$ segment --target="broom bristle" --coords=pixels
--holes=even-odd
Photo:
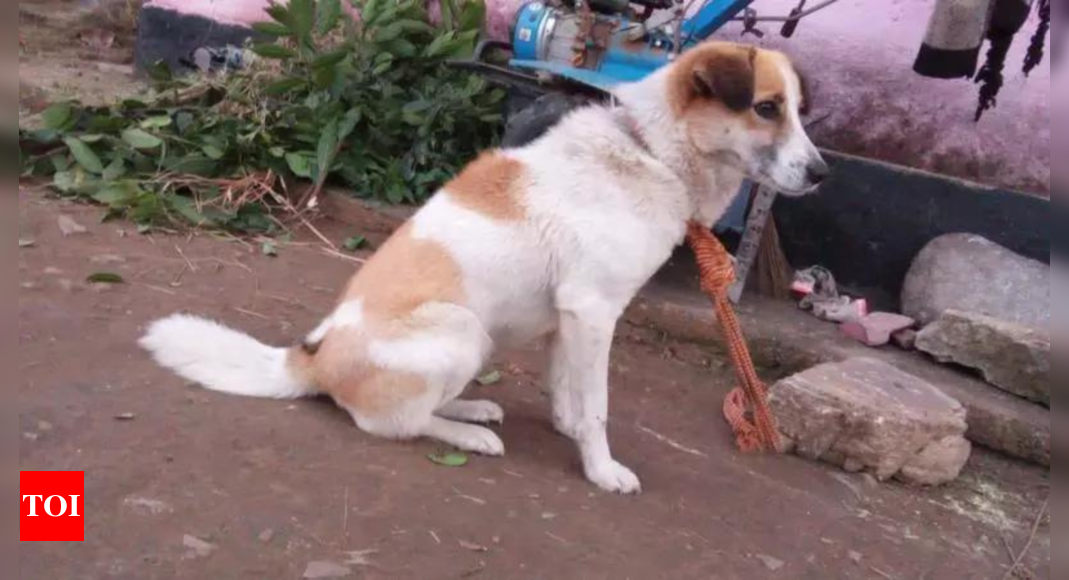
[[[769,216],[767,224],[763,233],[755,266],[757,290],[760,295],[780,299],[789,299],[791,295],[790,289],[794,276],[794,272],[787,259],[781,245],[777,227],[773,216]]]

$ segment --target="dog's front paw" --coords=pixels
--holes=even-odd
[[[505,448],[501,439],[492,431],[485,428],[472,426],[472,428],[465,436],[459,447],[465,450],[488,456],[502,456],[505,452]]]
[[[630,469],[612,459],[585,469],[588,480],[607,492],[626,494],[636,494],[641,492],[641,485],[637,476]]]

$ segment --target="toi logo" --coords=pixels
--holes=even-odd
[[[21,501],[20,524],[20,541],[84,541],[84,472],[33,472],[21,471],[20,476],[20,493]]]

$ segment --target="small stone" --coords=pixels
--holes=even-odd
[[[960,452],[966,429],[965,410],[960,403],[925,381],[904,372],[882,361],[866,358],[853,358],[842,362],[820,365],[781,380],[771,388],[769,402],[783,434],[795,443],[793,452],[810,459],[826,461],[853,471],[869,470],[881,481],[891,478],[913,461],[930,469],[926,459],[945,461],[941,473],[957,475],[969,455],[942,453],[921,456],[930,444],[951,445],[946,439],[954,440]]]
[[[327,561],[314,561],[308,563],[302,577],[310,580],[321,579],[340,578],[348,576],[352,573],[351,569],[335,562]]]
[[[167,503],[163,501],[144,497],[132,496],[124,499],[122,504],[138,515],[150,515],[155,516],[173,512],[173,508]]]
[[[274,530],[269,528],[262,531],[258,536],[258,540],[263,543],[269,543],[273,540],[274,536]]]
[[[41,285],[37,283],[33,282],[21,282],[20,285],[20,289],[25,290],[37,290],[41,289]]]
[[[541,515],[541,519],[546,520],[551,520],[556,518],[557,514],[550,512],[543,512]]]
[[[22,437],[23,435],[23,438],[29,441],[36,441],[39,439],[39,435],[37,433],[31,432],[23,432]]]
[[[891,339],[896,346],[904,350],[910,351],[915,349],[917,331],[910,329],[904,329],[892,334]]]
[[[63,236],[67,237],[84,234],[88,232],[88,230],[69,216],[65,215],[61,215],[57,219],[58,226]]]
[[[135,420],[136,416],[134,413],[126,412],[114,416],[114,419],[118,421],[130,421]]]
[[[476,552],[486,552],[489,550],[486,547],[475,543],[464,540],[458,540],[459,545],[464,549]]]
[[[851,561],[859,565],[863,559],[863,555],[859,552],[855,551],[849,551],[848,556]]]
[[[774,572],[780,570],[785,566],[785,562],[774,557],[762,554],[756,554],[755,557],[763,563],[769,570]]]
[[[842,468],[849,473],[857,473],[863,471],[865,467],[864,463],[856,459],[847,457],[844,461]]]
[[[1031,328],[975,313],[947,310],[933,323],[926,327],[918,334],[916,344],[918,349],[931,355],[941,362],[950,362],[979,370],[987,382],[1001,389],[1021,397],[1050,406],[1051,396],[1050,364],[1051,342],[1049,331]]]
[[[875,312],[858,319],[845,322],[841,325],[842,331],[852,338],[869,346],[876,347],[888,344],[893,333],[912,327],[916,323],[913,319],[902,315],[885,312]]]
[[[210,556],[216,549],[216,546],[199,538],[188,534],[183,536],[183,545],[189,549],[188,555],[202,558]]]
[[[46,421],[42,420],[37,422],[37,427],[39,431],[46,432],[53,430],[53,425]]]
[[[102,254],[90,258],[90,263],[98,265],[108,265],[121,264],[126,262],[125,258],[121,256],[113,254]]]
[[[931,241],[915,258],[905,278],[901,294],[902,311],[924,325],[933,322],[949,309],[983,314],[1033,328],[1050,328],[1051,296],[1051,268],[1046,264],[1019,255],[978,235],[957,233],[941,236]]]
[[[62,275],[64,272],[60,269],[53,267],[47,267],[43,270],[43,274],[47,275],[52,276]]]
[[[959,437],[951,436],[930,444],[903,466],[897,477],[905,482],[931,486],[940,485],[956,480],[971,455],[971,445],[969,441]]]

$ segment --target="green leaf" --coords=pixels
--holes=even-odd
[[[502,379],[502,374],[498,371],[494,370],[480,376],[476,380],[480,385],[485,386],[490,386],[499,383]]]
[[[124,278],[119,274],[111,272],[97,272],[88,276],[86,280],[88,283],[99,284],[121,284],[125,283]]]
[[[367,242],[366,237],[362,236],[354,236],[346,239],[343,243],[343,247],[350,252],[354,252],[358,250],[364,246]]]
[[[41,118],[44,128],[48,130],[58,131],[63,129],[71,119],[73,112],[72,105],[67,102],[53,104],[41,113]]]
[[[365,23],[370,23],[377,19],[380,14],[380,0],[367,0],[364,4],[362,10],[360,11],[362,18]]]
[[[383,74],[391,69],[393,65],[393,61],[389,60],[381,63],[374,68],[372,72],[373,76],[379,76]]]
[[[449,43],[453,41],[455,37],[453,31],[449,31],[440,35],[424,48],[423,55],[429,57],[435,57],[440,56]]]
[[[149,150],[159,148],[163,143],[161,139],[140,129],[135,128],[127,129],[122,132],[122,139],[133,148],[139,150]]]
[[[292,92],[305,85],[305,80],[298,78],[287,78],[275,82],[269,85],[265,89],[265,93],[269,96],[280,96]]]
[[[278,257],[278,252],[277,247],[275,243],[271,241],[265,241],[262,243],[261,250],[262,254],[269,257]]]
[[[173,74],[168,64],[164,60],[159,60],[146,68],[147,73],[152,80],[158,82],[169,82],[173,80]]]
[[[454,453],[438,454],[430,454],[426,457],[434,463],[443,466],[456,468],[465,466],[470,461],[466,454],[459,452],[452,452]]]
[[[252,25],[253,30],[264,35],[278,38],[278,37],[290,36],[290,31],[285,25],[274,22],[259,22]]]
[[[325,67],[326,68],[313,69],[313,80],[316,87],[321,90],[329,89],[335,82],[337,78],[337,72],[335,68]]]
[[[99,203],[109,206],[124,206],[132,203],[143,193],[136,183],[131,181],[127,181],[120,183],[106,186],[92,195],[92,198]]]
[[[341,4],[340,0],[319,0],[317,4],[317,31],[319,35],[325,35],[334,30],[340,20],[341,14]]]
[[[140,123],[140,127],[143,129],[156,129],[168,127],[172,124],[173,120],[169,115],[165,115],[161,116],[149,117]]]
[[[168,205],[182,217],[195,226],[212,226],[217,225],[214,221],[205,216],[197,207],[193,200],[187,197],[179,195],[172,195],[167,199]]]
[[[314,69],[318,69],[336,66],[352,53],[350,47],[344,47],[322,55],[314,59],[311,63],[311,67]]]
[[[72,193],[78,186],[78,180],[74,171],[58,171],[53,176],[53,181],[52,185],[59,191],[63,193]]]
[[[338,132],[338,137],[339,141],[343,141],[351,135],[360,121],[362,117],[361,111],[357,108],[351,108],[345,115],[339,125]]]
[[[319,181],[322,181],[324,177],[330,173],[331,167],[336,156],[339,144],[338,135],[338,121],[333,119],[324,129],[318,143],[317,150],[317,159],[319,175],[316,176]]]
[[[122,177],[126,172],[125,160],[120,157],[116,157],[105,169],[102,175],[103,181],[108,182],[114,181]]]
[[[290,0],[289,7],[289,12],[292,24],[291,29],[298,38],[302,40],[309,40],[315,21],[315,0]]]
[[[265,43],[260,43],[252,46],[252,51],[256,54],[264,58],[282,60],[290,59],[298,55],[295,51],[277,44]]]
[[[272,0],[267,8],[265,8],[265,12],[270,16],[278,23],[284,25],[292,34],[292,19],[289,11],[285,5],[279,3],[274,0]]]
[[[290,169],[296,176],[309,179],[312,177],[311,170],[311,164],[310,160],[307,156],[297,153],[287,153],[285,156],[286,161]]]
[[[202,152],[210,159],[215,160],[220,160],[225,156],[225,152],[220,148],[216,146],[208,144],[201,147]]]
[[[104,168],[100,159],[87,144],[74,137],[68,137],[63,139],[76,162],[88,171],[97,174],[103,173]]]
[[[461,12],[457,26],[460,31],[477,31],[481,30],[486,18],[486,7],[483,0],[467,0]]]

